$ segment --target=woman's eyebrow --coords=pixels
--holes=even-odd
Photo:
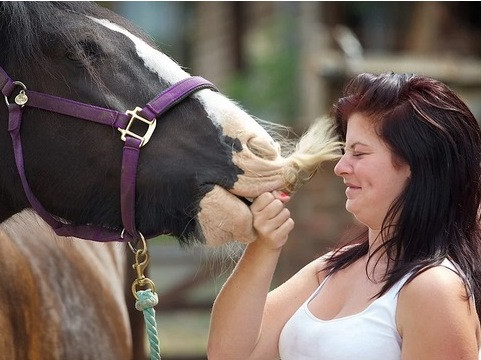
[[[348,146],[344,146],[349,148],[351,149],[355,148],[357,146],[366,146],[366,147],[370,145],[363,143],[359,141],[357,141],[353,143]]]

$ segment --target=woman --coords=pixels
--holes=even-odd
[[[481,302],[481,253],[479,207],[481,196],[481,132],[475,118],[464,103],[443,83],[421,76],[402,74],[360,74],[347,85],[344,95],[333,108],[339,134],[345,142],[345,150],[334,171],[346,184],[346,207],[366,228],[365,233],[354,242],[310,263],[277,289],[269,292],[270,283],[281,251],[294,225],[288,210],[284,206],[290,197],[278,192],[264,193],[250,205],[259,238],[248,246],[232,274],[219,294],[213,307],[208,353],[211,360],[221,359],[344,360],[432,360],[478,359],[480,343],[480,328],[475,301]]]

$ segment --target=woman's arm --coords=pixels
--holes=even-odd
[[[293,226],[293,222],[288,211],[283,204],[289,198],[281,198],[278,194],[265,193],[255,200],[251,207],[254,218],[254,226],[258,234],[258,240],[248,245],[241,259],[220,292],[214,304],[211,321],[208,349],[209,360],[219,360],[278,359],[278,338],[284,324],[308,296],[317,286],[317,261],[310,264],[288,281],[268,295],[268,293],[281,250]]]
[[[403,339],[402,360],[478,360],[479,344],[479,322],[472,298],[466,299],[467,292],[460,277],[452,271],[444,267],[438,266],[421,273],[403,288],[400,293],[397,312],[398,328]]]

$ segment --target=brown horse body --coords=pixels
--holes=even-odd
[[[70,238],[61,238],[55,235],[49,227],[31,211],[24,211],[3,223],[0,232],[0,263],[3,267],[0,276],[0,359],[4,360],[27,359],[31,360],[44,359],[91,359],[114,360],[132,359],[132,343],[129,316],[124,294],[127,248],[120,243],[102,244]]]

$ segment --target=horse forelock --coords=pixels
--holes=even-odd
[[[0,64],[12,62],[19,64],[26,64],[33,60],[38,68],[54,71],[51,65],[51,60],[46,52],[50,49],[49,42],[53,38],[63,44],[63,46],[80,59],[83,55],[82,50],[77,44],[87,36],[101,42],[102,38],[94,31],[89,31],[85,24],[89,23],[88,16],[107,19],[118,24],[148,43],[154,42],[138,28],[122,17],[91,2],[32,2],[15,1],[17,2],[0,2],[0,43],[2,50],[0,54]],[[85,67],[93,78],[98,78],[94,68]]]

